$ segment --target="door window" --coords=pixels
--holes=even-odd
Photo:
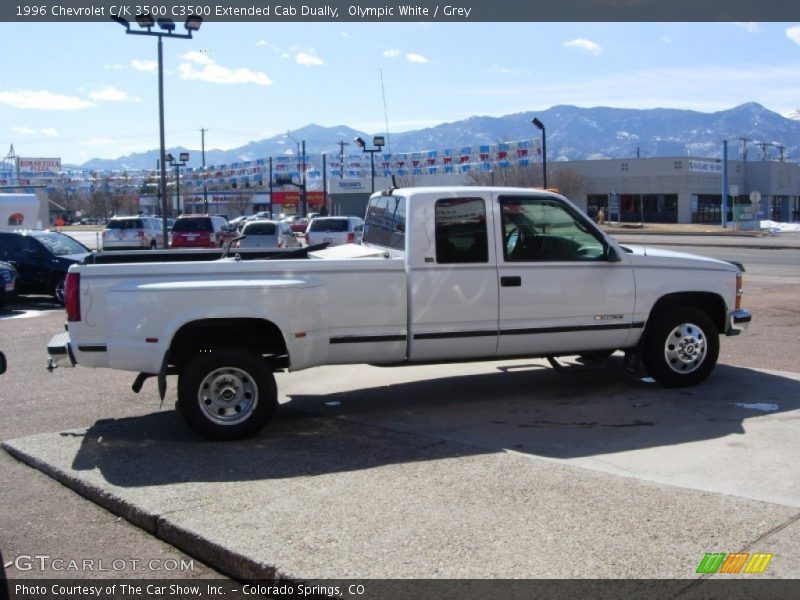
[[[583,261],[606,260],[608,251],[605,243],[579,214],[552,200],[528,197],[505,197],[500,199],[503,240],[503,254],[506,262],[565,261]]]
[[[488,263],[488,252],[486,214],[485,201],[479,198],[437,199],[435,206],[436,263],[445,264],[472,263]]]

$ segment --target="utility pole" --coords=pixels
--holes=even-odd
[[[343,179],[344,163],[344,147],[350,144],[344,140],[340,140],[338,144],[340,147],[340,179]]]
[[[743,186],[745,194],[749,194],[749,190],[747,182],[747,155],[748,157],[747,142],[753,141],[748,138],[744,137],[740,137],[739,139],[742,143],[742,148],[741,152],[743,159],[744,164],[743,167]]]
[[[769,143],[765,142],[761,142],[756,144],[760,147],[761,147],[762,151],[762,161],[766,161],[767,159],[767,147],[772,145]]]
[[[784,151],[786,148],[785,146],[781,145],[776,145],[777,149],[778,148],[780,156],[780,162],[784,162]]]
[[[201,136],[202,165],[203,169],[203,192],[204,214],[208,214],[208,202],[207,179],[207,175],[205,171],[206,164],[205,153],[205,134],[208,130],[204,128],[200,128]]]

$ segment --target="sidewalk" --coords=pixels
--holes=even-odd
[[[620,379],[614,368],[580,378],[543,370],[543,361],[503,361],[390,370],[373,367],[324,367],[311,378],[283,373],[280,386],[291,400],[262,435],[244,442],[210,443],[198,439],[182,425],[174,411],[102,420],[85,429],[35,435],[2,444],[12,455],[176,547],[238,579],[298,579],[671,578],[696,581],[699,561],[710,551],[774,552],[767,578],[797,578],[800,543],[800,488],[794,462],[798,444],[790,432],[798,413],[798,375],[725,367],[713,384],[694,391],[673,391]],[[780,407],[768,414],[730,404],[750,398],[755,389]]]
[[[603,230],[622,242],[652,245],[688,246],[709,245],[721,247],[750,247],[768,249],[800,249],[800,232],[739,231],[731,227],[723,229],[720,225],[700,224],[633,224],[622,223],[621,225],[607,223],[601,226]]]

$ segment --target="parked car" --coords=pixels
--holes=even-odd
[[[154,217],[144,216],[127,216],[123,217],[114,217],[110,219],[102,233],[102,250],[122,250],[155,249],[164,247],[163,221]]]
[[[91,252],[88,248],[73,238],[63,233],[35,230],[0,232],[0,260],[11,263],[18,273],[17,294],[51,294],[62,306],[64,302],[64,284],[67,271],[72,264],[79,263]]]
[[[311,220],[306,231],[306,242],[308,246],[327,242],[330,246],[348,243],[361,243],[364,225],[364,221],[358,217],[335,216],[337,217],[318,217]]]
[[[247,216],[242,215],[233,219],[229,221],[229,224],[237,229],[237,231],[241,231],[241,230],[244,225],[249,219]]]
[[[172,248],[186,248],[199,247],[203,248],[220,247],[239,235],[235,227],[229,225],[223,217],[216,215],[193,215],[182,215],[177,218],[172,228],[171,243]]]
[[[4,308],[8,299],[12,297],[16,294],[16,284],[18,277],[17,271],[13,265],[8,262],[0,261],[0,309]]]
[[[292,231],[296,233],[305,233],[306,230],[310,221],[309,219],[305,218],[298,218],[293,221],[290,226]]]
[[[247,236],[235,243],[235,247],[240,248],[277,248],[300,247],[301,244],[296,235],[287,224],[279,221],[267,220],[259,220],[255,221],[248,221],[242,230],[241,234]]]

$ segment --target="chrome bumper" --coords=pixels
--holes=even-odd
[[[76,363],[71,347],[70,340],[68,331],[53,336],[47,346],[48,357],[47,366],[48,372],[60,366],[67,367],[74,367]]]
[[[740,334],[747,330],[752,318],[752,316],[750,312],[744,309],[737,309],[728,313],[728,324],[725,334],[728,336],[735,336]]]

